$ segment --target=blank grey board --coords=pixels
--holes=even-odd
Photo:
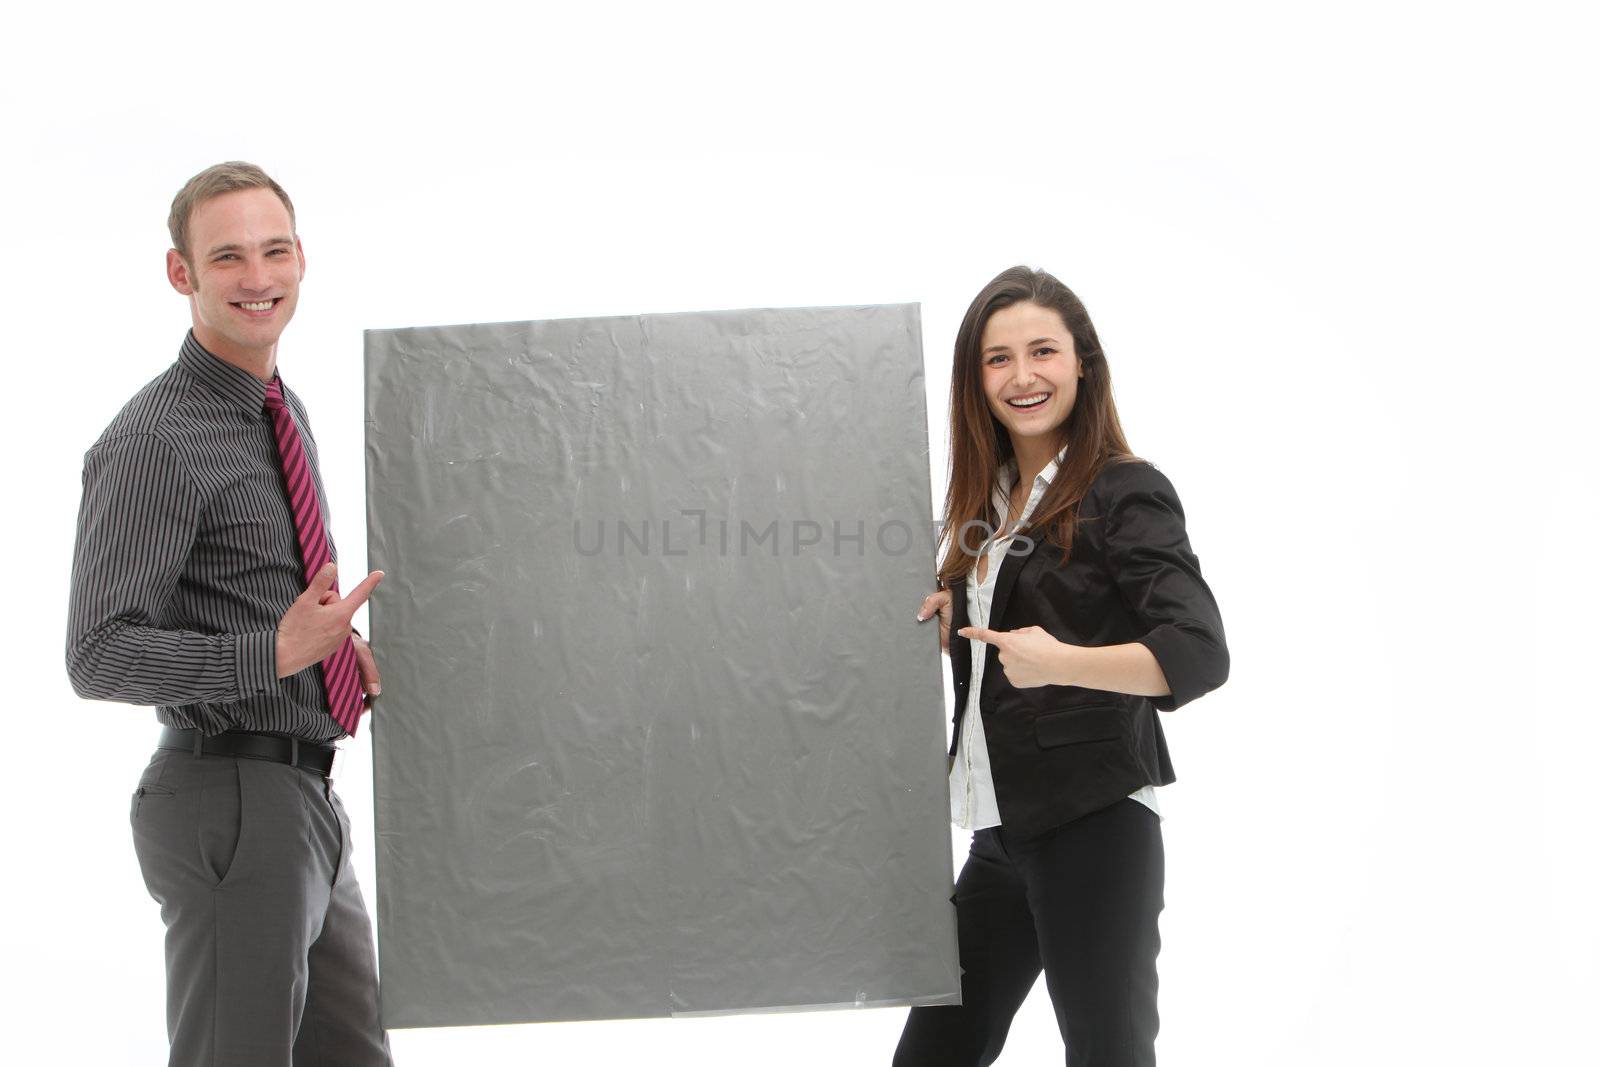
[[[960,1001],[947,815],[944,709],[936,626],[913,621],[933,574],[926,418],[918,307],[896,305],[658,315],[371,331],[365,336],[369,560],[388,575],[372,600],[371,625],[385,683],[373,716],[383,1020],[390,1028]]]

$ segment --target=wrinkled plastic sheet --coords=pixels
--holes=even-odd
[[[388,575],[373,600],[371,624],[386,686],[373,716],[383,1020],[390,1028],[959,1002],[937,632],[912,618],[933,571],[925,398],[916,305],[657,315],[371,331],[365,335],[369,561]]]

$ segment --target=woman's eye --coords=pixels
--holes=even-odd
[[[986,360],[987,365],[993,366],[1001,364],[1009,358],[1005,355],[1001,354],[997,354],[990,357]]]

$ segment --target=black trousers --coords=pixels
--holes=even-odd
[[[1163,905],[1164,853],[1158,816],[1140,802],[1126,799],[1040,836],[1016,840],[1000,827],[977,832],[955,890],[963,1003],[959,1006],[918,1007],[911,1010],[894,1059],[895,1067],[962,1067],[992,1064],[1002,1050],[1013,1016],[1043,969],[1070,1067],[1153,1067],[1158,1020],[1156,959],[1159,951],[1158,917]]]

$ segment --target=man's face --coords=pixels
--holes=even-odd
[[[189,222],[189,257],[168,251],[168,279],[177,291],[189,297],[196,339],[211,352],[237,365],[269,374],[275,361],[276,342],[295,312],[299,282],[304,274],[304,258],[286,207],[270,189],[256,188],[224,193],[194,207]]]

